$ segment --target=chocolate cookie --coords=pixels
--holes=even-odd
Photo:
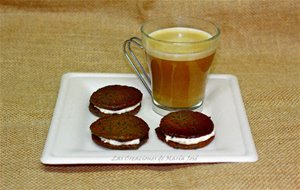
[[[132,115],[126,114],[116,114],[100,118],[90,125],[90,129],[92,134],[92,138],[95,143],[101,146],[111,149],[117,149],[121,150],[130,149],[137,149],[147,141],[148,137],[149,128],[146,122],[140,118]]]
[[[209,144],[214,138],[215,134],[214,125],[211,119],[207,116],[199,112],[184,110],[186,111],[179,111],[170,113],[165,116],[161,119],[160,126],[155,129],[157,135],[160,140],[166,143],[170,146],[175,148],[186,149],[192,149],[201,148]]]
[[[110,85],[99,89],[92,94],[90,98],[89,110],[94,114],[99,117],[107,115],[116,114],[121,114],[126,113],[134,115],[138,113],[141,107],[142,93],[137,89],[133,87],[128,86],[116,85]]]

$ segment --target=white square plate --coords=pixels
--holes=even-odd
[[[210,75],[208,81],[205,102],[204,100],[203,112],[211,117],[215,125],[216,134],[214,141],[202,149],[188,150],[173,149],[158,139],[154,129],[159,126],[159,123],[162,117],[152,110],[151,97],[137,77],[133,74],[116,74],[108,73],[104,74],[88,73],[68,73],[62,76],[61,85],[53,117],[44,149],[41,159],[42,164],[153,164],[198,163],[235,162],[253,162],[258,159],[244,107],[236,77],[229,75]],[[88,109],[90,95],[99,88],[112,84],[116,84],[133,86],[141,90],[143,94],[142,107],[137,116],[145,120],[148,124],[150,128],[148,142],[136,150],[112,150],[100,147],[91,140],[90,124],[98,118],[90,113]]]

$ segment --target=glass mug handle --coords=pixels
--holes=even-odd
[[[151,96],[151,81],[149,76],[145,69],[133,52],[131,48],[131,44],[133,44],[140,48],[140,49],[144,50],[144,48],[142,44],[142,40],[140,38],[136,37],[133,37],[128,40],[125,41],[123,45],[123,52],[125,56],[135,71],[137,75]]]

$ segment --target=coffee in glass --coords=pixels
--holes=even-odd
[[[203,102],[207,76],[213,60],[217,46],[220,33],[219,28],[214,24],[208,21],[194,18],[165,18],[147,22],[141,26],[142,39],[133,38],[125,42],[124,49],[127,47],[130,53],[124,51],[127,57],[142,81],[147,87],[152,95],[153,107],[156,112],[163,115],[171,111],[183,109],[195,109],[201,106]],[[138,68],[142,66],[137,59],[131,50],[130,46],[130,42],[134,42],[144,49],[146,57],[146,61],[150,72],[150,77],[145,76],[146,69],[142,68],[143,72],[140,72]],[[149,78],[149,83],[144,79]],[[139,64],[134,64],[135,60]]]

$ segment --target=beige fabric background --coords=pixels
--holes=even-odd
[[[1,115],[0,139],[1,145],[0,162],[1,166],[0,189],[300,189],[300,162],[299,131],[300,63],[299,34],[300,4],[298,0],[249,1],[236,1],[232,0],[216,1],[203,0],[175,1],[88,1],[80,0],[68,1],[16,0],[12,1],[2,0],[0,13]],[[219,23],[222,29],[221,42],[212,72],[235,74],[238,78],[252,132],[260,159],[254,163],[189,164],[185,165],[88,165],[66,166],[45,166],[39,162],[51,120],[62,75],[67,72],[105,72],[126,73],[133,72],[122,56],[122,42],[133,35],[139,35],[138,27],[144,21],[151,18],[170,15],[175,16],[182,15],[206,18]]]

